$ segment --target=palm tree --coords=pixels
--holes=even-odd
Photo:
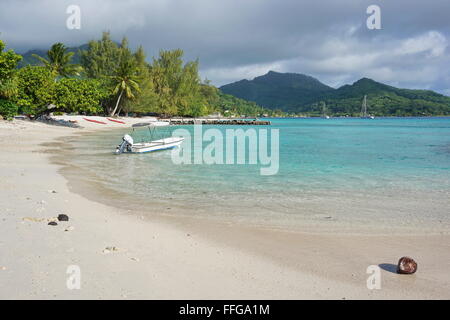
[[[114,85],[113,95],[119,94],[116,103],[115,107],[109,116],[113,116],[115,115],[121,101],[124,92],[127,99],[135,99],[135,92],[140,92],[139,82],[139,78],[137,74],[137,68],[134,61],[133,57],[129,57],[125,55],[123,55],[114,76],[112,78]]]
[[[64,44],[60,43],[55,43],[47,53],[48,59],[47,59],[33,53],[33,56],[43,63],[45,67],[49,69],[53,74],[65,77],[79,75],[81,70],[80,66],[75,64],[71,64],[71,60],[75,52],[67,52],[66,53],[67,49]]]

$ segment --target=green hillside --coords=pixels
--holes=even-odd
[[[247,100],[255,102],[267,108],[276,109],[280,108],[286,110],[290,109],[290,106],[303,105],[315,102],[318,96],[332,92],[334,89],[325,85],[316,79],[312,77],[300,74],[288,73],[281,73],[270,71],[267,74],[256,78],[252,80],[243,80],[220,87],[222,92]]]
[[[281,111],[268,109],[261,107],[254,102],[253,102],[238,98],[234,96],[222,93],[219,89],[218,94],[218,111],[222,113],[225,116],[237,116],[258,117],[263,115],[272,116],[282,116],[283,114]]]
[[[419,90],[401,89],[386,85],[367,78],[363,78],[351,85],[346,85],[336,90],[329,96],[324,98],[327,108],[331,114],[342,115],[359,115],[361,109],[361,105],[364,95],[367,95],[368,103],[368,113],[378,116],[420,116],[443,115],[450,115],[450,97],[445,96],[429,90]],[[299,110],[308,111],[315,108],[313,103],[299,108]]]
[[[273,109],[278,108],[286,112],[313,115],[320,115],[324,113],[331,115],[343,115],[356,116],[360,114],[361,106],[364,95],[368,97],[368,113],[378,116],[417,116],[450,115],[450,97],[428,90],[420,90],[400,89],[365,78],[359,80],[351,85],[345,85],[337,89],[326,86],[316,79],[305,75],[288,73],[284,74],[271,71],[267,74],[252,80],[242,80],[219,88],[225,93],[255,102],[264,107]]]

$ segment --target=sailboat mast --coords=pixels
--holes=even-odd
[[[367,115],[367,95],[365,95],[363,101],[362,109],[361,111],[361,115],[362,117],[366,117]]]

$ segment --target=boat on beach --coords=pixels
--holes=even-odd
[[[145,141],[141,141],[136,143],[131,135],[125,134],[120,145],[118,145],[115,152],[116,154],[129,153],[145,153],[163,150],[171,149],[179,146],[184,141],[184,137],[167,137],[153,140],[156,134],[155,129],[155,125],[151,123],[137,123],[132,126],[134,132],[138,128],[148,128],[149,136],[149,140]]]

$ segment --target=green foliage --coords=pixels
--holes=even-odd
[[[151,64],[147,63],[145,53],[141,45],[134,53],[128,47],[128,42],[125,37],[120,44],[112,41],[109,33],[105,32],[99,41],[91,41],[76,53],[75,48],[69,49],[60,43],[54,44],[50,50],[40,56],[34,54],[41,66],[27,66],[19,70],[16,84],[18,89],[15,100],[20,107],[19,112],[34,114],[48,111],[46,107],[49,103],[57,106],[50,111],[60,112],[105,113],[113,115],[121,112],[148,113],[155,113],[172,116],[178,115],[192,117],[203,116],[217,111],[229,116],[272,114],[271,111],[262,108],[253,103],[225,95],[207,81],[201,82],[199,74],[199,60],[183,62],[183,51],[179,49],[170,51],[161,51],[158,57],[153,59]],[[68,78],[75,73],[81,69],[76,65],[71,63],[73,57],[78,57],[83,69],[82,78]],[[65,78],[55,80],[56,75],[64,76]],[[27,53],[27,60],[32,54]]]
[[[110,92],[110,96],[104,101],[105,111],[112,116],[123,109],[129,111],[130,107],[130,102],[126,100],[133,100],[140,91],[139,83],[148,77],[148,66],[145,60],[145,53],[141,47],[133,54],[129,48],[127,39],[124,37],[120,45],[112,41],[108,32],[104,32],[101,40],[97,41],[90,41],[87,50],[80,51],[81,61],[87,77],[95,79],[100,79],[105,86],[109,88]]]
[[[0,99],[0,114],[3,118],[8,119],[10,119],[15,116],[18,112],[18,106],[12,102],[8,100],[2,99]]]
[[[145,77],[141,82],[140,89],[141,87],[141,94],[137,95],[136,99],[131,102],[125,104],[123,110],[127,112],[133,112],[142,114],[147,113],[164,113],[159,104],[159,96],[155,93],[152,79],[149,77]]]
[[[5,52],[4,51],[4,50],[6,46],[3,41],[0,40],[0,79],[10,78],[13,74],[16,67],[18,63],[21,59],[21,55],[15,54],[13,50],[9,50]]]
[[[15,75],[9,78],[0,79],[0,98],[2,97],[6,99],[14,98],[17,95],[18,91],[17,78]]]
[[[114,88],[112,92],[113,95],[118,95],[116,104],[110,115],[114,116],[119,107],[121,100],[122,96],[127,99],[131,100],[135,98],[135,94],[140,92],[137,62],[135,57],[128,48],[126,42],[125,37],[122,43],[118,66],[116,68],[113,75],[111,77]],[[120,114],[120,108],[118,112]]]
[[[20,69],[17,74],[18,80],[18,94],[15,101],[19,107],[19,112],[27,114],[31,114],[35,115],[43,111],[48,104],[54,103],[55,99],[55,84],[54,77],[51,71],[44,67],[36,66],[27,66],[27,67]]]
[[[198,70],[198,61],[192,61],[184,63],[182,59],[183,51],[180,49],[169,51],[160,51],[159,57],[155,59],[150,67],[150,77],[152,80],[152,87],[156,97],[157,110],[161,113],[168,115],[175,115],[190,116],[194,117],[204,115],[212,110],[207,97],[203,95],[205,91],[199,77]]]
[[[37,59],[49,70],[56,76],[61,76],[66,77],[70,76],[79,75],[81,71],[81,67],[77,65],[70,63],[75,52],[67,52],[67,49],[64,44],[60,43],[55,43],[47,53],[48,59],[35,54],[32,55]]]
[[[100,41],[93,40],[88,43],[87,50],[80,50],[80,60],[87,77],[92,78],[107,78],[113,76],[119,61],[121,53],[120,47],[118,44],[111,40],[109,32],[104,32]]]
[[[15,53],[12,50],[4,51],[5,47],[5,43],[0,40],[0,97],[7,98],[11,98],[17,94],[17,80],[15,76],[17,64],[22,58],[21,56]]]
[[[55,103],[58,112],[67,112],[96,113],[102,112],[101,101],[106,98],[109,94],[100,81],[93,79],[75,79],[65,78],[58,81],[55,86]]]
[[[252,102],[237,98],[231,95],[225,94],[219,91],[218,92],[218,101],[217,103],[219,107],[218,110],[225,116],[236,116],[238,117],[243,116],[252,117],[269,116],[273,116],[277,115],[277,112],[272,110],[263,108],[258,105],[254,102]],[[282,115],[282,112],[278,112],[279,115]]]
[[[252,116],[257,116],[265,114],[274,114],[271,110],[264,109],[252,102],[245,101],[222,93],[207,80],[203,84],[200,80],[198,69],[199,63],[197,60],[184,63],[182,58],[184,53],[181,49],[169,51],[160,51],[159,58],[154,58],[152,65],[140,68],[145,71],[141,83],[141,93],[137,95],[136,99],[127,104],[126,110],[141,113],[157,113],[169,116],[179,115],[177,116],[197,117],[204,116],[215,112],[219,112],[226,116],[239,116],[243,115]]]

